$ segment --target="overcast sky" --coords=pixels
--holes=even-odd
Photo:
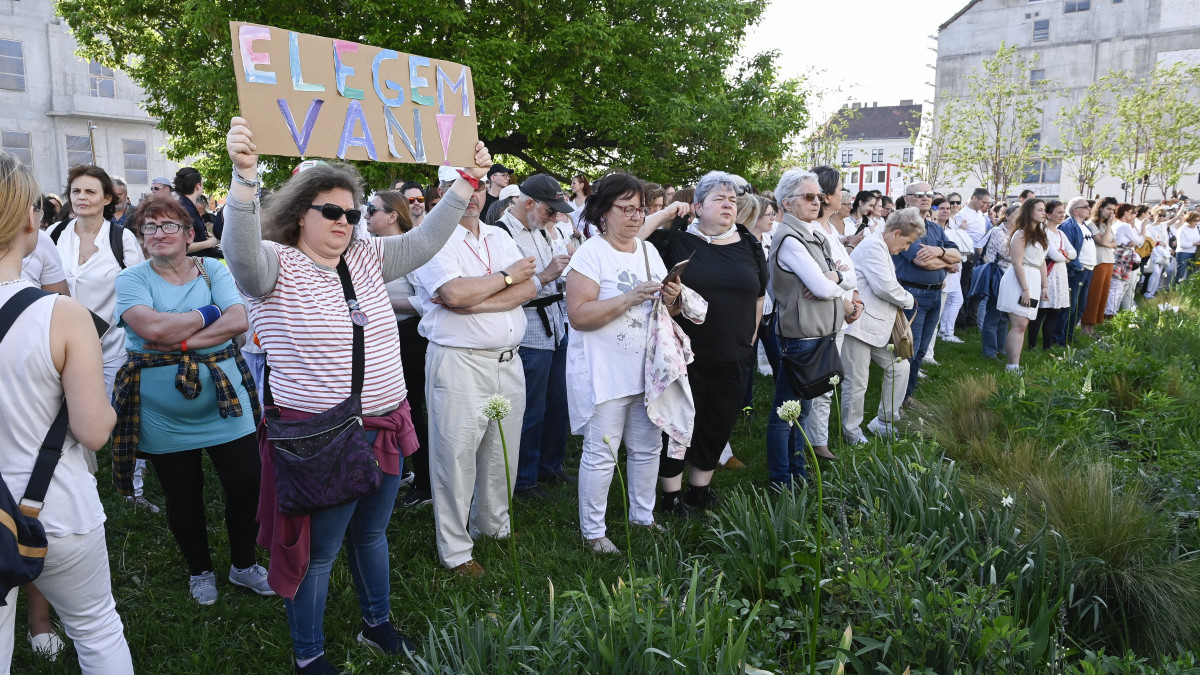
[[[772,0],[761,21],[748,35],[744,51],[748,54],[774,49],[780,51],[779,64],[785,76],[801,76],[818,70],[812,81],[824,88],[842,87],[843,93],[824,103],[822,111],[810,110],[815,116],[820,112],[822,117],[847,101],[877,102],[881,105],[898,105],[900,100],[912,99],[917,103],[933,97],[933,88],[924,83],[934,81],[934,71],[925,65],[934,65],[936,41],[926,38],[937,33],[937,28],[967,4],[967,0],[851,0],[832,1],[811,0]]]

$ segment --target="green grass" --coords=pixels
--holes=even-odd
[[[260,598],[224,582],[229,561],[219,485],[206,462],[209,537],[221,595],[213,607],[196,606],[187,592],[187,569],[163,517],[132,508],[113,493],[102,456],[100,492],[108,518],[107,531],[114,592],[139,673],[244,673],[291,672],[291,647],[283,603],[279,598]],[[475,556],[488,572],[480,581],[459,578],[437,564],[431,509],[397,510],[388,531],[392,569],[393,619],[400,630],[424,642],[432,622],[439,630],[456,624],[456,607],[465,609],[472,620],[492,616],[505,625],[516,615],[518,591],[544,604],[552,581],[557,594],[612,586],[631,577],[626,556],[599,556],[585,551],[579,533],[575,489],[569,485],[549,489],[549,499],[536,503],[516,502],[517,550],[524,586],[519,589],[504,542],[484,540],[476,544]],[[405,673],[403,659],[375,653],[355,642],[360,622],[356,596],[345,563],[340,560],[333,570],[325,619],[326,656],[350,672]],[[640,575],[650,567],[686,578],[691,563],[717,553],[707,522],[666,522],[668,533],[658,536],[637,527],[633,534],[634,561]],[[738,422],[732,442],[736,455],[749,466],[744,472],[718,470],[713,483],[719,490],[766,483],[765,428],[773,391],[769,379],[756,375],[754,414]],[[1003,373],[1003,363],[980,355],[978,332],[971,331],[962,345],[939,343],[935,351],[941,367],[926,368],[930,376],[919,385],[918,400],[945,392],[965,373]],[[13,672],[30,673],[78,672],[74,651],[69,649],[54,665],[33,656],[24,637],[24,602],[19,605]],[[830,434],[840,464],[847,467],[856,457],[866,460],[882,449],[879,440],[855,449],[840,447],[837,430]],[[611,537],[623,545],[620,499],[614,479],[608,516]],[[874,411],[878,402],[881,373],[874,368],[864,410]],[[579,464],[579,437],[571,437],[566,465],[573,474]],[[147,497],[160,505],[165,502],[152,473],[147,482]],[[1026,353],[1026,364],[1057,357],[1036,351]],[[260,551],[260,562],[267,564],[266,553]]]

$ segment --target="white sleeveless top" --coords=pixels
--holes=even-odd
[[[63,402],[63,389],[60,375],[54,367],[49,344],[49,334],[54,296],[37,300],[17,319],[0,346],[0,439],[0,472],[12,496],[18,503],[25,491],[41,445]],[[83,448],[68,430],[62,456],[54,472],[39,519],[50,537],[84,534],[103,524],[105,517],[97,491],[95,477],[87,470]],[[0,304],[5,303],[19,291],[33,285],[28,282],[0,286]]]

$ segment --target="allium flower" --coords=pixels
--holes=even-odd
[[[890,352],[894,352],[896,346],[892,343],[888,343],[886,349]]]
[[[776,411],[779,418],[792,426],[802,413],[802,409],[801,402],[797,400],[787,400]]]
[[[1015,502],[1014,498],[1006,494],[1001,501],[1001,505],[1005,508],[1009,508],[1013,506]]]
[[[509,399],[500,394],[494,394],[486,400],[482,409],[484,416],[491,420],[500,421],[509,415],[512,409],[512,405]]]
[[[841,382],[841,378],[835,374],[829,378],[829,383],[834,386],[837,386]]]

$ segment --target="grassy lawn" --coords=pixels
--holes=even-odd
[[[165,514],[154,515],[132,508],[114,494],[102,468],[99,490],[108,516],[107,531],[114,592],[139,673],[290,673],[292,652],[283,604],[279,598],[259,598],[224,581],[229,562],[219,486],[209,466],[206,493],[209,499],[209,536],[221,594],[215,606],[201,608],[188,595],[186,566],[166,526]],[[552,582],[556,593],[585,590],[592,592],[630,579],[626,555],[600,556],[585,551],[579,535],[575,488],[561,485],[550,489],[547,501],[515,504],[519,575],[510,564],[507,542],[479,541],[474,556],[487,570],[486,578],[476,581],[457,577],[437,564],[431,508],[396,512],[389,529],[392,560],[393,619],[400,630],[416,638],[427,650],[431,624],[441,630],[453,624],[456,606],[465,608],[471,618],[490,617],[505,624],[517,613],[517,592],[544,604]],[[325,619],[327,657],[350,672],[405,673],[404,660],[375,653],[354,642],[360,626],[357,601],[346,565],[341,561],[334,567]],[[668,532],[659,536],[637,527],[633,533],[633,555],[638,574],[654,569],[683,568],[715,552],[710,521],[665,522]],[[736,455],[749,466],[743,471],[718,470],[713,483],[721,491],[766,483],[764,452],[765,427],[773,392],[770,379],[756,375],[754,413],[738,423],[732,442]],[[928,367],[917,393],[918,400],[948,392],[965,374],[1003,373],[1003,362],[981,356],[978,331],[969,331],[964,345],[937,343],[938,367]],[[78,672],[78,665],[70,648],[54,665],[33,656],[24,637],[24,601],[20,604],[13,672],[30,673]],[[835,473],[880,454],[884,446],[877,440],[856,449],[840,447],[835,430],[832,449],[840,458]],[[618,481],[614,480],[608,516],[610,538],[624,550],[625,530],[621,525],[622,504]],[[1039,350],[1025,354],[1027,369],[1062,357],[1061,350],[1045,354]],[[881,374],[874,368],[865,410],[876,410]],[[579,461],[579,437],[570,439],[567,466],[574,473]],[[147,498],[161,505],[165,502],[152,473],[147,482]],[[911,443],[897,443],[896,452],[913,452],[918,452]],[[1091,346],[1092,340],[1080,336],[1080,346]]]

